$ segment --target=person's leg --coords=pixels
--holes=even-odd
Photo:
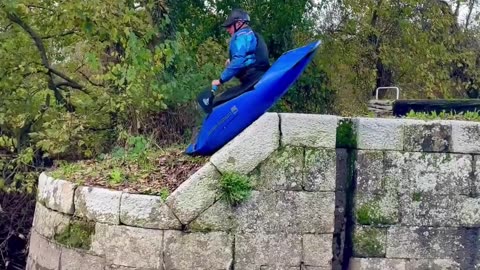
[[[248,86],[241,84],[237,86],[235,86],[226,90],[221,94],[217,96],[213,99],[213,105],[214,107],[224,103],[236,97],[249,90]]]
[[[207,88],[205,88],[197,97],[197,102],[205,113],[209,114],[211,111],[213,107],[213,101],[214,97],[211,91],[211,88],[209,87]]]
[[[244,76],[241,80],[241,84],[226,90],[225,92],[220,95],[215,97],[213,101],[213,106],[217,106],[225,102],[237,97],[246,92],[253,90],[254,86],[261,78],[265,72],[256,70],[249,70]]]

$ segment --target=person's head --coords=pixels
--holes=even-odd
[[[230,35],[232,35],[237,31],[246,25],[250,22],[250,18],[248,13],[245,11],[241,9],[234,9],[227,18],[225,22],[221,25],[226,28]]]

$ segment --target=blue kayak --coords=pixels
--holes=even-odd
[[[311,61],[320,44],[320,40],[301,47],[284,53],[270,68],[255,85],[253,90],[247,92],[214,108],[210,114],[205,118],[201,128],[196,138],[196,142],[189,145],[185,152],[187,155],[209,155],[213,154],[255,121],[276,103],[287,91],[290,87],[298,78]]]

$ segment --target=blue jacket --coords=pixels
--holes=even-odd
[[[222,73],[219,80],[223,83],[228,81],[238,74],[247,67],[251,66],[256,62],[256,58],[257,38],[254,32],[250,27],[246,27],[239,30],[233,35],[230,41],[229,48],[230,59],[230,63],[225,69]]]

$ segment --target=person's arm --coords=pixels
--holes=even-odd
[[[231,56],[230,62],[222,73],[220,77],[220,83],[224,83],[228,81],[234,77],[241,69],[250,64],[251,60],[250,58],[247,58],[247,54],[253,49],[254,51],[256,47],[256,39],[253,30],[245,33],[241,33],[234,38],[230,44]]]

